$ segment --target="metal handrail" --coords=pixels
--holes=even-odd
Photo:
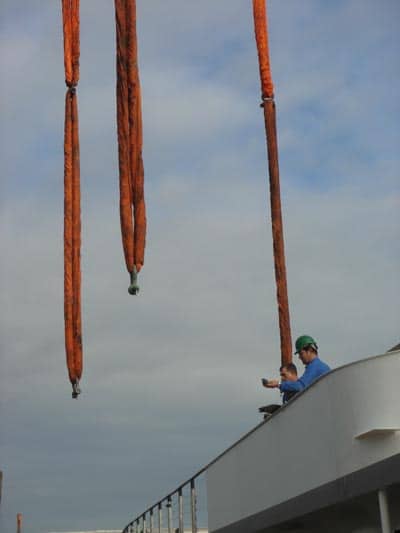
[[[167,510],[167,527],[168,533],[173,533],[172,518],[172,500],[173,496],[178,495],[178,501],[179,526],[177,530],[180,533],[184,533],[183,504],[183,489],[188,486],[190,487],[191,529],[193,533],[198,533],[197,518],[197,502],[196,485],[195,480],[206,471],[206,469],[216,460],[214,460],[201,469],[189,479],[181,484],[175,489],[143,512],[126,525],[121,533],[147,533],[148,530],[151,533],[161,533],[163,529],[162,522],[163,523],[162,517],[163,503],[167,502],[165,506]],[[154,514],[157,510],[158,520],[157,528],[154,525]],[[149,530],[147,527],[147,516],[149,519]]]
[[[161,533],[162,514],[163,502],[167,502],[166,507],[168,510],[168,533],[173,533],[172,526],[172,496],[179,495],[186,486],[190,485],[191,503],[191,511],[192,533],[197,533],[198,529],[197,522],[196,497],[195,480],[204,473],[223,456],[254,432],[261,426],[269,422],[283,411],[290,408],[295,399],[293,399],[285,404],[267,419],[262,421],[245,434],[206,465],[164,497],[148,508],[125,526],[121,533],[142,533],[138,528],[140,523],[142,523],[142,532],[146,533],[146,518],[148,514],[151,517],[156,508],[158,511],[158,524],[157,528],[151,527],[151,520],[150,523],[150,533]],[[332,373],[354,363],[350,363],[334,370],[320,377],[312,384],[304,390],[299,392],[296,396],[296,400],[300,396],[306,393],[319,382],[328,377]],[[178,529],[179,533],[184,533],[181,519],[180,526]],[[132,529],[134,525],[138,526],[136,530]]]
[[[150,519],[150,533],[162,533],[162,515],[163,503],[166,502],[167,514],[167,527],[168,533],[174,533],[172,527],[172,497],[175,495],[182,495],[182,490],[190,484],[191,506],[191,511],[192,533],[197,533],[198,529],[197,522],[196,495],[195,480],[204,473],[223,456],[254,432],[261,426],[269,422],[282,411],[290,407],[293,401],[289,401],[267,419],[262,421],[244,435],[198,471],[187,480],[182,483],[175,489],[159,500],[140,514],[125,526],[121,533],[147,533],[146,526],[146,518],[148,514],[151,518],[154,514],[156,508],[158,512],[158,524],[157,528],[151,527],[152,521]],[[179,527],[177,531],[180,533],[184,533],[181,517],[181,512],[179,512]],[[300,392],[295,396],[300,396],[310,388],[309,386],[306,390]],[[320,381],[330,374],[329,373],[316,380]],[[141,523],[142,530],[139,529]],[[136,529],[132,528],[136,525]]]

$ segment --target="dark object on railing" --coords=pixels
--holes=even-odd
[[[394,346],[389,350],[388,351],[387,353],[396,351],[400,350],[400,343]]]

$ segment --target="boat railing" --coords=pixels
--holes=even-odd
[[[198,489],[201,484],[200,479],[205,472],[209,465],[207,465],[197,472],[189,479],[178,486],[178,487],[137,516],[125,526],[122,533],[200,533],[198,522]],[[179,527],[175,527],[176,522]]]

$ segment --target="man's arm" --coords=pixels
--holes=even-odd
[[[284,381],[280,383],[277,379],[272,380],[268,380],[268,382],[264,386],[268,388],[279,388],[281,392],[298,392],[304,389],[306,385],[302,382],[303,377],[296,381]]]
[[[302,378],[298,379],[300,380],[294,381],[285,381],[281,382],[279,388],[281,392],[298,392],[304,389],[305,387],[304,383],[302,382]]]
[[[313,364],[313,362],[307,365],[304,374],[297,381],[293,382],[287,381],[281,383],[280,388],[281,392],[289,392],[294,391],[298,392],[309,386],[312,383],[321,375],[329,371],[329,367],[325,372],[321,372],[320,368],[318,365],[317,360],[314,360],[317,362]]]

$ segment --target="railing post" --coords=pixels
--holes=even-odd
[[[143,533],[146,533],[147,526],[146,525],[146,512],[145,514],[144,512],[142,521],[143,529]]]
[[[171,496],[168,496],[167,500],[168,516],[168,533],[173,533],[172,530],[172,505]]]
[[[154,532],[153,527],[154,529],[154,524],[153,511],[153,507],[150,511],[150,533],[153,533]]]
[[[161,533],[162,525],[162,505],[161,501],[158,505],[158,533]]]
[[[378,491],[378,498],[380,514],[381,522],[382,533],[389,533],[392,531],[390,521],[390,517],[388,501],[386,489],[382,489]]]
[[[17,533],[21,533],[22,531],[22,515],[23,514],[19,513],[17,515]]]
[[[183,510],[183,501],[182,488],[179,488],[178,493],[178,497],[179,517],[179,533],[184,533],[184,529]]]
[[[192,533],[197,533],[197,522],[196,495],[195,482],[194,478],[190,480],[191,498],[191,515],[192,529]]]

